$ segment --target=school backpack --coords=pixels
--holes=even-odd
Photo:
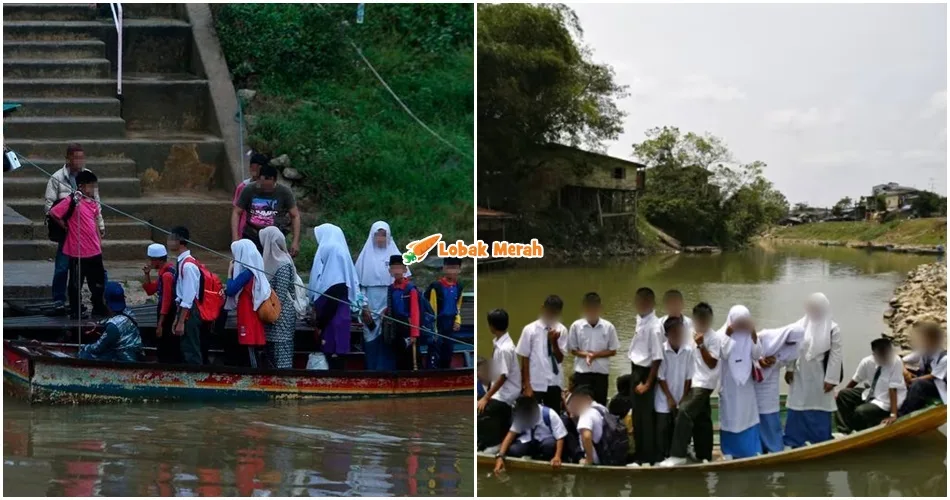
[[[601,414],[604,423],[601,438],[599,442],[594,444],[599,460],[602,465],[625,465],[627,458],[629,445],[627,428],[617,417],[598,406],[594,408]]]
[[[182,264],[182,268],[185,263],[191,262],[198,267],[200,275],[198,293],[195,302],[197,306],[199,315],[202,321],[209,322],[213,322],[217,320],[223,308],[225,301],[224,288],[219,278],[193,257],[188,256]]]
[[[54,221],[52,219],[48,214],[46,217],[46,223],[48,231],[48,240],[58,243],[65,241],[67,230],[62,227]],[[77,203],[76,199],[71,196],[70,197],[59,199],[53,206],[57,205],[65,200],[69,200],[70,205],[63,217],[63,223],[68,225],[68,222],[74,213]]]
[[[410,283],[404,293],[408,293],[414,289],[417,293],[417,298],[420,317],[420,323],[419,325],[421,338],[426,338],[431,335],[427,332],[432,332],[436,331],[436,315],[430,303],[425,297],[421,290]],[[392,338],[391,322],[387,322],[388,327],[384,329],[385,340],[387,344],[391,344],[395,339]],[[389,315],[393,315],[393,304],[392,306],[393,295],[391,289],[388,295],[388,307],[387,311]]]

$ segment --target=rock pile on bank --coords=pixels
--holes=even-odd
[[[947,269],[945,261],[922,265],[908,274],[907,279],[895,290],[895,295],[890,301],[889,308],[884,315],[885,322],[890,326],[892,333],[889,337],[904,350],[911,348],[911,335],[914,325],[920,322],[931,321],[941,325],[945,330],[947,323]]]

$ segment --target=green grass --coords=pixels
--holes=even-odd
[[[776,229],[771,235],[776,238],[807,240],[851,242],[868,242],[884,244],[909,245],[947,245],[947,218],[932,218],[891,221],[883,224],[874,222],[831,222],[813,223]]]

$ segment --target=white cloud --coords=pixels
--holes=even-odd
[[[945,114],[947,107],[947,92],[945,88],[932,94],[927,104],[920,114],[921,118],[927,118],[941,114]]]
[[[745,99],[746,95],[736,87],[719,83],[715,81],[707,75],[690,75],[683,79],[682,86],[673,92],[673,96],[679,99],[708,101],[719,102],[731,102]]]
[[[768,112],[765,117],[766,125],[773,129],[782,130],[801,131],[807,129],[838,124],[843,120],[843,114],[840,108],[834,108],[826,112],[820,110],[816,107],[811,107],[807,109],[798,109],[792,108],[773,110]]]

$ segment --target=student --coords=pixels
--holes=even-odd
[[[690,390],[694,367],[693,349],[687,340],[684,321],[679,316],[671,316],[663,323],[666,339],[663,345],[663,359],[658,372],[658,383],[660,390],[656,391],[654,400],[656,444],[657,456],[654,462],[660,462],[669,457],[676,416],[685,396]]]
[[[942,348],[945,344],[945,332],[937,323],[926,322],[915,326],[923,344],[921,349],[910,354],[902,359],[906,363],[917,363],[919,367],[913,374],[905,368],[904,377],[908,387],[906,398],[900,407],[898,413],[899,417],[923,408],[932,401],[939,399],[946,404],[946,350]]]
[[[250,177],[246,179],[235,187],[232,204],[235,207],[239,207],[238,203],[240,199],[240,195],[246,186],[259,180],[260,168],[269,163],[268,157],[260,153],[254,152],[251,155],[248,168]],[[243,213],[240,218],[238,226],[238,235],[243,235],[246,224],[247,214]]]
[[[637,314],[636,329],[628,350],[628,358],[631,363],[634,438],[636,442],[636,463],[652,463],[657,455],[654,416],[655,386],[660,364],[663,358],[662,339],[664,335],[662,326],[655,314],[655,295],[652,289],[644,287],[637,290],[634,301]]]
[[[557,412],[537,402],[530,396],[521,396],[515,401],[512,426],[502,442],[501,447],[496,457],[495,474],[505,471],[504,461],[507,456],[516,457],[529,457],[536,460],[550,461],[551,466],[556,469],[561,466],[565,439],[568,433]]]
[[[693,440],[696,458],[701,461],[711,461],[714,441],[711,404],[710,400],[712,392],[718,388],[720,377],[720,360],[722,356],[722,340],[711,327],[714,315],[711,306],[703,301],[693,308],[694,331],[693,338],[696,347],[693,353],[693,372],[690,389],[679,406],[676,418],[670,450],[670,456],[659,465],[667,467],[685,464],[690,440]]]
[[[389,344],[383,346],[385,360],[383,365],[386,369],[413,370],[418,369],[417,353],[421,313],[419,292],[406,275],[408,271],[407,267],[404,263],[401,254],[391,255],[389,262],[389,270],[393,279],[393,283],[387,287],[388,292],[387,311],[388,316],[398,321],[390,321],[386,328],[392,333]]]
[[[789,386],[785,432],[783,439],[784,445],[794,448],[810,443],[817,443],[832,439],[831,430],[832,415],[836,407],[832,390],[842,381],[843,373],[841,338],[838,326],[832,319],[830,303],[824,294],[815,293],[806,300],[806,315],[797,322],[804,328],[805,334],[797,360],[786,367],[785,379]]]
[[[722,340],[722,361],[725,367],[721,377],[720,398],[720,442],[723,455],[735,458],[753,457],[761,453],[762,447],[759,429],[759,416],[754,385],[752,378],[753,359],[758,359],[762,357],[761,351],[749,310],[745,306],[737,305],[730,309],[726,322],[717,334]]]
[[[270,367],[284,369],[293,368],[294,339],[298,317],[297,306],[297,296],[303,297],[306,292],[298,275],[294,262],[287,249],[285,235],[277,228],[272,226],[262,230],[260,234],[263,250],[262,256],[264,273],[281,306],[280,313],[276,322],[264,325],[266,344],[265,350]]]
[[[804,330],[800,324],[794,323],[782,328],[768,329],[757,332],[757,336],[762,349],[761,358],[754,361],[753,377],[760,422],[760,433],[764,453],[776,453],[784,450],[782,425],[780,417],[780,369],[798,358],[798,349],[804,337]]]
[[[459,282],[458,277],[461,270],[461,259],[448,257],[443,259],[442,271],[443,275],[440,279],[430,284],[425,295],[437,316],[436,323],[438,336],[432,336],[428,339],[429,349],[430,368],[438,368],[445,369],[450,367],[455,343],[453,339],[461,327],[461,318],[460,314],[463,297],[463,285]]]
[[[201,275],[197,260],[192,257],[189,247],[190,231],[185,227],[179,226],[171,230],[167,240],[167,248],[172,252],[177,253],[177,265],[175,293],[178,312],[173,328],[174,334],[180,338],[180,344],[182,361],[187,364],[200,365],[207,360],[207,353],[210,341],[209,337],[212,325],[202,320],[198,311],[198,294]]]
[[[158,303],[156,310],[157,320],[155,333],[158,363],[181,363],[180,338],[173,334],[172,330],[175,317],[174,304],[175,297],[174,293],[176,264],[167,261],[167,251],[164,245],[157,243],[148,245],[147,251],[148,263],[142,268],[146,279],[142,286],[148,296],[157,295]],[[159,273],[155,282],[151,280],[151,270],[155,270]]]
[[[266,227],[277,226],[286,235],[286,220],[289,216],[293,232],[290,253],[294,258],[298,254],[300,245],[300,215],[293,192],[286,186],[277,183],[278,171],[276,167],[268,164],[260,166],[258,179],[243,189],[233,209],[231,221],[232,242],[243,238],[251,240],[260,252],[262,248],[258,232]],[[239,233],[240,223],[247,213],[244,230]]]
[[[882,337],[871,342],[872,355],[865,357],[859,364],[851,381],[836,396],[837,413],[835,418],[838,431],[845,434],[866,429],[881,424],[887,425],[894,422],[898,415],[898,409],[903,402],[907,392],[903,376],[903,364],[899,356],[894,353],[890,340]],[[862,383],[870,384],[867,389],[855,387]]]
[[[591,390],[595,401],[602,405],[607,403],[609,376],[609,358],[615,355],[619,345],[616,329],[612,323],[600,317],[601,311],[601,298],[597,293],[591,292],[584,296],[582,303],[584,317],[574,322],[569,329],[567,348],[574,357],[574,374],[576,386],[588,386]]]
[[[395,360],[392,356],[390,346],[384,344],[382,335],[384,322],[381,315],[388,306],[390,286],[394,281],[391,256],[399,256],[401,253],[392,236],[389,224],[383,221],[378,221],[372,224],[366,241],[355,263],[361,291],[368,301],[371,319],[368,323],[363,325],[363,346],[366,357],[366,370],[387,371],[395,369]],[[412,276],[407,267],[400,260],[398,264],[406,277]]]
[[[561,365],[563,354],[567,349],[568,334],[564,325],[559,321],[563,306],[563,300],[555,294],[546,298],[542,306],[539,319],[525,326],[516,348],[516,353],[520,356],[523,391],[524,395],[534,397],[537,402],[559,412],[561,408],[561,396],[563,381],[563,371]]]
[[[616,380],[616,388],[617,392],[613,398],[611,398],[607,406],[610,413],[616,416],[621,420],[625,419],[632,408],[632,378],[630,374],[626,374],[619,376]]]
[[[482,398],[487,392],[491,384],[491,380],[490,365],[485,358],[479,356],[477,359],[476,384],[477,392],[477,400]]]
[[[686,338],[685,341],[690,347],[695,347],[692,335],[694,328],[693,321],[686,315],[683,312],[685,306],[683,294],[679,290],[671,289],[664,292],[663,299],[663,307],[666,314],[658,320],[660,325],[664,325],[666,320],[671,317],[679,317],[683,322],[684,330]]]
[[[107,314],[103,301],[103,291],[105,283],[105,271],[102,257],[100,232],[97,223],[101,213],[100,205],[96,197],[98,179],[91,171],[83,170],[75,175],[78,192],[54,206],[49,212],[52,222],[64,229],[66,233],[62,251],[65,256],[69,257],[70,266],[69,277],[69,297],[70,317],[78,320],[81,316],[81,303],[80,292],[84,279],[91,294],[92,314],[102,316]]]
[[[358,280],[355,267],[343,232],[338,226],[326,223],[314,228],[314,234],[318,245],[311,270],[309,288],[314,307],[317,343],[327,358],[330,369],[343,369],[343,356],[350,351],[351,338],[350,327],[351,310],[362,310],[361,301],[358,296]]]
[[[583,465],[593,465],[601,463],[596,448],[603,436],[604,430],[604,415],[607,409],[594,400],[594,393],[590,387],[582,385],[575,388],[571,398],[572,413],[577,415],[577,429],[579,437],[579,448],[582,453],[582,457],[578,462]]]
[[[79,352],[79,359],[126,362],[140,362],[144,360],[143,346],[139,329],[132,312],[127,308],[124,291],[120,283],[110,282],[105,285],[104,298],[108,310],[109,318],[103,322],[104,332],[96,342],[82,346]]]
[[[499,445],[502,441],[511,425],[512,408],[521,391],[520,371],[514,344],[508,332],[509,320],[508,313],[501,309],[493,309],[487,316],[489,331],[493,334],[492,373],[495,378],[487,393],[478,401],[477,408],[479,416],[477,426],[478,441],[477,446],[479,450]]]
[[[231,243],[233,259],[229,265],[225,294],[227,298],[226,310],[237,310],[237,319],[238,341],[241,346],[247,347],[251,367],[257,368],[259,355],[258,349],[266,344],[264,325],[257,312],[263,303],[270,298],[272,291],[269,281],[263,271],[263,259],[251,240],[242,239]]]

